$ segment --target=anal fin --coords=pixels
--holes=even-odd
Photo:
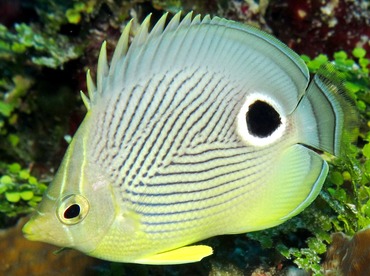
[[[186,246],[169,251],[140,259],[133,262],[143,264],[160,265],[183,264],[188,263],[197,262],[213,253],[213,249],[211,247],[204,245],[194,245],[190,246]]]

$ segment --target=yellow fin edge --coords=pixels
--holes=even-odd
[[[194,245],[192,246],[187,246],[183,247],[173,250],[151,256],[133,261],[136,263],[143,264],[160,265],[183,264],[187,263],[198,262],[204,258],[212,254],[214,250],[210,247],[205,245]]]
[[[90,102],[90,101],[86,95],[81,91],[80,92],[80,93],[82,100],[84,104],[88,111],[89,110],[90,110],[91,105]]]

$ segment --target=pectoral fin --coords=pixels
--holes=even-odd
[[[135,261],[135,263],[145,264],[160,265],[182,264],[187,263],[197,262],[213,253],[213,249],[211,247],[204,245],[194,245],[192,246],[187,246],[176,249],[144,258]]]

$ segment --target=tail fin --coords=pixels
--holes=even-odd
[[[353,105],[347,95],[341,79],[338,73],[330,63],[321,68],[311,81],[305,95],[301,100],[296,110],[298,118],[297,122],[299,131],[299,138],[301,143],[330,153],[339,156],[345,145],[352,142],[355,131],[353,130],[357,128],[357,114]]]

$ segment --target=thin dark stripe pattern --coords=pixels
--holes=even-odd
[[[233,85],[224,74],[210,73],[204,68],[184,68],[176,72],[167,72],[150,76],[131,87],[126,87],[109,100],[108,108],[97,119],[95,140],[97,147],[91,152],[111,177],[112,185],[119,187],[122,198],[122,205],[142,216],[142,223],[149,227],[149,231],[156,232],[164,231],[163,225],[194,221],[229,212],[228,206],[232,203],[236,206],[242,204],[241,199],[260,187],[256,185],[264,176],[266,172],[263,167],[273,163],[273,158],[267,154],[275,149],[263,149],[259,152],[243,143],[236,133],[235,118],[244,96],[243,91]]]

